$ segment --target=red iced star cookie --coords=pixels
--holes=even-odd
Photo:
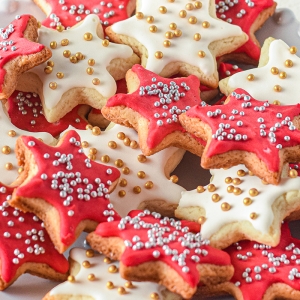
[[[300,105],[279,106],[270,104],[266,101],[258,101],[251,97],[247,92],[242,89],[236,89],[230,96],[225,105],[208,106],[204,107],[196,106],[189,110],[185,115],[181,115],[180,121],[185,128],[191,133],[203,138],[207,143],[201,161],[202,168],[223,168],[242,163],[246,165],[249,170],[269,183],[278,184],[281,178],[285,164],[294,161],[300,160],[300,133],[297,129],[300,111]]]
[[[79,105],[70,112],[66,114],[63,118],[58,121],[54,123],[49,123],[44,116],[42,110],[42,106],[41,101],[38,95],[34,93],[17,91],[17,89],[9,98],[6,106],[8,107],[7,112],[12,123],[18,128],[32,132],[42,132],[44,131],[49,133],[53,136],[57,136],[65,130],[71,125],[78,129],[85,129],[88,124],[89,124],[85,118],[85,114],[89,112],[89,106],[85,105]]]
[[[220,0],[215,0],[217,17],[231,24],[237,25],[249,36],[249,40],[243,45],[230,54],[224,56],[222,59],[232,59],[253,64],[257,64],[260,56],[260,45],[254,34],[274,12],[276,8],[276,3],[272,0],[263,0],[241,1],[236,1],[236,0],[228,2]]]
[[[31,211],[35,213],[43,220],[51,238],[57,249],[61,253],[69,247],[75,240],[78,235],[84,230],[90,231],[94,229],[99,222],[107,221],[111,221],[118,217],[109,201],[109,193],[116,183],[121,173],[116,168],[108,167],[90,160],[85,155],[82,149],[79,135],[74,131],[68,131],[55,147],[50,146],[30,136],[22,136],[18,139],[16,151],[19,161],[24,161],[24,171],[21,175],[21,179],[25,180],[15,190],[10,204],[25,211]]]
[[[23,15],[21,16],[17,16],[8,26],[1,30],[0,35],[0,51],[1,49],[0,58],[0,99],[6,99],[14,92],[17,82],[18,76],[22,73],[45,61],[50,58],[51,54],[50,50],[43,45],[35,42],[38,36],[37,32],[38,24],[35,18],[29,15]]]
[[[189,298],[196,292],[198,282],[206,284],[214,284],[231,278],[233,269],[232,268],[227,254],[220,250],[208,246],[209,242],[201,238],[200,227],[199,223],[188,221],[177,221],[171,218],[161,218],[160,214],[154,213],[147,211],[131,211],[129,215],[119,221],[99,224],[96,231],[88,235],[87,239],[91,246],[95,249],[114,259],[120,260],[120,275],[128,280],[145,281],[154,281],[159,282],[175,293],[181,294],[185,298]]]
[[[85,18],[85,16],[92,13],[97,14],[102,21],[102,25],[106,27],[120,21],[130,17],[135,8],[135,2],[131,0],[110,0],[109,2],[105,1],[95,0],[84,1],[78,0],[65,0],[61,1],[57,0],[34,0],[35,3],[46,13],[47,17],[42,23],[44,26],[54,28],[60,25],[64,26],[66,28],[72,27]]]
[[[198,156],[202,154],[202,145],[203,141],[189,134],[180,124],[178,120],[178,116],[193,106],[201,103],[199,87],[200,83],[197,77],[192,75],[188,77],[174,78],[170,79],[161,77],[139,65],[134,65],[132,69],[127,72],[126,78],[129,94],[118,94],[110,98],[107,103],[102,109],[102,113],[104,117],[116,123],[135,128],[139,135],[139,142],[142,152],[146,155],[151,155],[171,145],[181,147],[191,151],[196,148]]]
[[[45,278],[49,278],[57,280],[65,280],[69,267],[68,262],[63,255],[58,253],[50,239],[41,221],[33,213],[24,213],[8,205],[8,201],[11,197],[13,189],[0,183],[0,226],[1,230],[0,239],[0,258],[1,262],[0,275],[0,290],[3,290],[13,283],[18,277],[24,273],[31,273]]]

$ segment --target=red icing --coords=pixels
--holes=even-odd
[[[24,32],[27,26],[28,21],[31,15],[23,15],[18,19],[13,20],[10,25],[12,25],[14,30],[13,32],[9,33],[7,38],[3,38],[3,32],[6,32],[10,26],[5,27],[0,35],[0,44],[1,42],[0,51],[1,49],[0,56],[0,84],[3,84],[4,78],[6,71],[4,68],[4,66],[6,63],[19,56],[24,56],[32,54],[39,52],[44,49],[44,45],[40,44],[27,40],[24,36]],[[13,41],[13,44],[11,45],[4,46],[3,43]],[[16,51],[11,51],[12,47],[16,47]],[[7,49],[6,51],[2,51],[5,46]]]
[[[67,273],[69,267],[68,262],[64,256],[58,253],[50,239],[41,221],[32,213],[24,213],[8,205],[7,201],[11,196],[13,189],[0,183],[0,207],[1,211],[0,220],[0,225],[1,231],[0,238],[1,276],[6,283],[10,282],[16,274],[18,268],[20,268],[24,263],[31,262],[46,264],[58,272],[63,274]],[[44,248],[36,254],[28,252],[28,248],[36,249],[35,245]],[[7,233],[11,235],[8,237],[3,236]],[[18,263],[14,263],[14,259],[18,259]],[[19,254],[15,250],[19,249]],[[16,234],[19,234],[18,239]],[[11,221],[14,223],[9,223]]]
[[[109,188],[108,180],[113,182],[119,178],[120,174],[119,170],[113,167],[108,167],[93,161],[88,160],[84,153],[82,152],[80,138],[76,132],[71,130],[64,137],[59,146],[54,147],[47,145],[40,141],[32,137],[26,136],[22,136],[23,141],[34,156],[37,166],[37,174],[27,183],[21,186],[16,189],[16,196],[34,198],[41,198],[53,205],[59,212],[61,223],[61,242],[69,247],[75,240],[75,230],[80,221],[88,219],[98,222],[108,221],[108,219],[119,218],[118,214],[113,210],[108,198],[107,191],[103,190]],[[69,167],[67,162],[60,162],[58,166],[54,166],[55,162],[64,158],[54,155],[58,153],[68,155],[73,155]],[[70,175],[75,175],[67,180],[66,177],[58,177],[57,183],[53,182],[53,175],[59,172]],[[103,186],[101,190],[102,195],[97,196],[97,191],[99,184],[94,182],[96,178],[100,179]],[[91,196],[87,200],[78,198],[80,187],[82,190],[82,195],[87,195]],[[59,188],[64,185],[68,192],[70,188],[74,189],[62,196],[64,192]],[[77,172],[80,172],[81,181],[74,185],[77,177]],[[65,201],[68,201],[67,195],[74,198],[69,201],[69,205],[64,205]],[[41,178],[41,174],[47,174],[47,180]],[[32,140],[35,144],[33,147],[28,145]],[[48,158],[43,158],[47,152],[51,156]],[[88,161],[90,163],[90,167],[85,166]],[[111,175],[107,174],[107,170],[111,170]],[[70,211],[74,211],[74,215],[69,215]],[[53,184],[57,185],[56,189],[52,188]],[[84,179],[88,179],[88,183],[84,183]],[[65,186],[62,179],[66,180]],[[92,184],[89,190],[88,184]],[[96,192],[94,196],[92,192]]]
[[[195,287],[198,283],[200,279],[196,264],[205,263],[225,266],[230,264],[230,260],[227,254],[220,250],[210,247],[202,239],[200,242],[200,226],[198,223],[184,220],[178,221],[167,218],[160,218],[160,214],[140,211],[131,211],[128,216],[119,221],[115,221],[111,223],[103,223],[99,224],[95,232],[98,236],[107,237],[116,236],[132,243],[132,247],[126,247],[121,258],[122,263],[126,266],[135,266],[145,262],[160,260],[167,264],[175,270],[188,282],[191,287]],[[183,266],[179,265],[178,261],[172,260],[173,254],[166,254],[164,245],[168,245],[169,249],[178,251],[178,256],[186,250],[189,250],[184,261],[189,269],[188,273],[182,271]],[[155,241],[150,242],[152,247],[148,248],[143,246],[139,249],[134,250],[135,241],[134,237],[139,236],[139,241],[144,244],[149,241],[149,233],[154,232]],[[200,258],[199,263],[192,260],[193,254]],[[157,259],[153,255],[153,251],[159,251],[160,255]],[[160,242],[158,237],[167,238],[168,242]],[[188,234],[191,239],[187,242],[188,246],[184,246],[182,241],[187,241]],[[199,254],[198,249],[205,251],[207,255]],[[173,241],[168,238],[176,231]],[[150,229],[154,224],[157,229],[154,231]],[[120,224],[126,224],[123,229],[120,229]],[[150,224],[147,226],[139,226],[139,224]]]
[[[231,24],[240,26],[243,31],[249,36],[249,40],[246,43],[232,53],[246,53],[250,57],[258,61],[260,56],[260,47],[251,39],[250,32],[251,27],[254,22],[258,17],[261,12],[266,9],[271,7],[274,3],[274,0],[256,0],[248,1],[254,4],[252,8],[244,1],[238,1],[238,3],[230,7],[230,6],[224,3],[226,1],[216,0],[215,2],[219,7],[216,8],[217,17],[226,21],[230,18],[232,20]],[[222,11],[221,10],[220,2],[222,2],[227,6],[228,10]],[[246,11],[245,12],[242,17],[238,18],[237,16],[242,10]],[[225,15],[225,18],[222,18],[222,15]],[[233,1],[230,2],[233,3]]]
[[[235,65],[228,63],[221,62],[218,70],[219,74],[219,76],[220,80],[233,75],[239,72],[244,71],[236,65]]]
[[[161,77],[154,73],[145,69],[139,65],[134,65],[131,70],[136,73],[140,81],[140,86],[136,91],[130,94],[117,94],[109,99],[106,105],[107,107],[122,106],[126,106],[140,113],[145,118],[149,120],[149,134],[147,138],[147,144],[150,149],[154,148],[169,134],[175,131],[186,132],[185,130],[178,121],[171,121],[171,123],[167,123],[168,118],[172,119],[172,114],[170,113],[170,109],[175,106],[181,111],[173,114],[176,118],[180,115],[182,111],[189,107],[199,104],[201,102],[199,88],[199,79],[193,75],[186,77],[170,79]],[[151,87],[151,85],[157,86],[150,89],[152,90],[156,89],[163,92],[163,87],[159,87],[156,85],[160,82],[167,86],[168,90],[161,93],[165,95],[169,94],[169,90],[171,82],[175,83],[179,88],[179,93],[184,93],[185,95],[176,101],[173,96],[170,104],[165,103],[167,109],[163,109],[163,104],[156,108],[155,103],[161,101],[158,93],[151,95],[147,94],[146,86]],[[158,120],[163,120],[163,125],[161,126],[157,125]],[[139,94],[143,88],[146,93],[143,95]],[[188,87],[188,89],[180,85],[185,83]],[[160,117],[156,118],[154,113],[158,113]],[[161,116],[166,113],[166,117]]]
[[[58,136],[62,132],[67,129],[70,125],[78,129],[85,129],[89,123],[78,114],[79,108],[80,110],[80,105],[76,107],[71,111],[65,115],[62,119],[54,123],[49,123],[46,119],[42,113],[42,108],[41,101],[38,95],[33,93],[27,92],[21,92],[16,90],[8,99],[8,107],[9,105],[8,114],[10,119],[13,124],[20,129],[25,130],[32,132],[48,132],[54,136]],[[26,114],[23,113],[25,110]]]
[[[300,144],[300,131],[296,129],[291,131],[288,126],[280,123],[289,117],[291,121],[300,114],[300,104],[285,106],[279,106],[270,104],[266,101],[258,101],[251,97],[247,92],[242,89],[237,89],[233,92],[241,96],[239,100],[231,94],[229,102],[225,105],[205,106],[204,107],[196,106],[192,108],[187,112],[187,116],[194,118],[198,118],[209,125],[214,135],[220,128],[220,123],[229,124],[231,128],[222,130],[230,135],[230,129],[235,129],[236,132],[231,140],[225,136],[222,141],[213,137],[207,149],[206,156],[210,157],[233,150],[241,150],[255,153],[263,161],[267,164],[269,170],[276,172],[279,170],[280,162],[278,144],[282,145],[282,149],[289,147],[295,146]],[[269,138],[269,134],[272,134],[270,129],[277,123],[281,124],[281,127],[276,129],[274,133],[276,136],[276,141],[272,143]],[[266,125],[265,131],[267,136],[260,136],[261,124]],[[234,140],[237,134],[246,135],[247,139]],[[264,108],[264,111],[255,111],[254,107],[258,107]],[[243,122],[243,126],[237,126],[238,120]],[[249,102],[252,107],[241,107]],[[284,140],[285,135],[290,137],[289,141]],[[258,122],[258,118],[263,118],[264,122]],[[279,119],[276,115],[279,113],[283,115]],[[244,96],[249,97],[248,101],[244,101]],[[215,115],[211,117],[207,115],[211,112]],[[230,116],[234,116],[234,120],[229,120]],[[244,111],[244,116],[239,114]],[[227,118],[222,118],[223,113]],[[235,109],[237,113],[232,113]],[[217,114],[218,109],[220,113]]]
[[[284,283],[296,290],[300,290],[300,282],[298,277],[294,276],[294,280],[290,280],[288,276],[293,267],[299,270],[299,263],[296,262],[300,260],[300,241],[292,237],[287,222],[282,225],[281,239],[279,245],[276,247],[270,247],[250,241],[243,241],[231,246],[225,250],[231,256],[231,260],[235,270],[234,276],[231,280],[232,283],[240,282],[240,288],[243,294],[244,300],[263,299],[263,296],[268,288],[275,283]],[[242,277],[247,267],[250,271],[247,277],[251,278],[252,282],[246,282],[246,277]],[[279,263],[279,266],[274,265],[271,259],[271,262],[268,256],[269,252],[271,257]],[[255,266],[259,266],[261,270],[259,273],[254,270]],[[269,268],[273,268],[277,271],[273,273],[269,272]],[[255,279],[255,275],[262,275],[260,280]],[[238,258],[241,254],[245,259]],[[262,267],[266,263],[266,270]],[[285,254],[287,259],[283,259]]]
[[[59,4],[59,0],[45,0],[46,4],[51,6],[51,11],[49,15],[42,23],[45,26],[55,28],[58,24],[50,18],[51,14],[55,14],[59,18],[59,22],[66,28],[71,27],[75,25],[80,21],[84,19],[87,14],[85,13],[88,9],[91,13],[96,13],[102,21],[104,27],[106,27],[129,17],[127,13],[127,6],[130,0],[112,0],[108,1],[94,0],[85,1],[77,0],[67,1],[69,0],[64,0],[64,4]],[[69,13],[71,5],[75,5],[76,7],[73,14]],[[78,13],[79,5],[84,5],[83,13]],[[64,10],[61,8],[65,5],[68,9]],[[95,12],[95,9],[100,11],[99,12]],[[104,5],[100,5],[103,1]],[[80,19],[76,20],[79,16]]]

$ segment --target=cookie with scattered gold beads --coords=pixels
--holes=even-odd
[[[196,189],[192,191],[183,192],[177,209],[174,214],[179,218],[201,222],[201,231],[203,238],[209,239],[212,246],[220,248],[225,248],[234,243],[244,239],[248,239],[271,246],[275,246],[279,243],[281,231],[281,223],[287,215],[295,211],[299,211],[300,205],[300,192],[299,190],[300,178],[291,174],[291,178],[283,179],[279,185],[274,185],[268,184],[254,175],[246,168],[242,164],[228,169],[210,169],[212,176],[211,183],[205,186],[200,186]]]
[[[112,41],[129,45],[133,48],[134,52],[140,56],[142,66],[151,71],[164,77],[170,77],[176,74],[181,76],[196,75],[201,81],[201,83],[210,87],[216,88],[218,84],[218,74],[217,70],[216,57],[232,51],[240,46],[247,41],[248,37],[238,26],[232,25],[221,20],[216,17],[215,0],[201,1],[192,2],[184,0],[162,2],[158,0],[153,1],[143,0],[137,1],[136,15],[128,19],[118,22],[107,28],[106,32]]]
[[[62,300],[66,297],[74,299],[90,299],[90,297],[96,300],[117,300],[121,299],[140,300],[144,299],[171,300],[182,300],[181,296],[170,292],[162,286],[151,282],[137,282],[127,281],[121,278],[119,271],[119,262],[111,259],[90,249],[73,248],[70,252],[71,272],[67,281],[56,286],[42,299],[45,300]]]
[[[35,92],[40,96],[42,103],[45,116],[49,122],[54,122],[60,119],[73,108],[78,104],[88,104],[93,107],[100,109],[106,102],[109,97],[115,94],[116,90],[116,80],[123,78],[126,72],[134,63],[138,63],[139,59],[128,46],[111,43],[104,38],[103,30],[97,15],[90,14],[80,23],[67,30],[60,27],[56,30],[42,26],[39,30],[39,42],[49,46],[52,51],[52,55],[51,59],[23,75],[18,84],[18,89],[25,92]]]

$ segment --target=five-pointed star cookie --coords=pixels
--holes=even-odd
[[[267,100],[274,104],[280,105],[288,105],[300,103],[297,96],[300,92],[300,87],[298,82],[300,71],[300,58],[296,55],[297,51],[297,48],[293,46],[289,46],[281,40],[275,40],[272,38],[268,38],[265,42],[262,48],[260,62],[258,68],[247,70],[220,81],[220,89],[225,95],[229,95],[235,88],[241,88],[245,90],[256,99],[262,101]]]
[[[204,84],[211,87],[217,87],[218,83],[218,75],[216,61],[216,57],[232,51],[246,42],[247,37],[238,26],[232,25],[217,18],[215,10],[215,0],[200,1],[190,2],[185,0],[171,1],[164,1],[163,3],[159,0],[140,0],[137,4],[136,15],[126,20],[117,23],[107,28],[106,32],[113,41],[130,45],[141,58],[142,64],[147,69],[164,77],[169,77],[175,74],[179,74],[185,76],[192,74],[196,75],[201,81]]]
[[[130,300],[155,299],[166,300],[168,299],[177,300],[183,299],[178,295],[170,292],[162,286],[152,282],[133,282],[124,280],[120,275],[119,270],[119,261],[113,261],[102,254],[95,252],[91,249],[72,248],[70,252],[71,268],[71,274],[68,281],[62,283],[52,289],[42,300],[57,300],[66,295],[74,300],[79,299],[84,295],[89,296],[96,300],[116,300],[123,299]],[[76,267],[76,265],[81,267],[78,273]]]
[[[36,43],[38,25],[37,21],[33,16],[27,15],[21,15],[23,16],[18,16],[8,25],[0,30],[0,48],[1,52],[0,57],[0,99],[5,100],[12,94],[16,87],[18,78],[20,74],[49,59],[51,55],[51,51],[41,43]]]
[[[217,17],[231,24],[237,25],[249,36],[249,40],[243,45],[231,53],[220,59],[232,59],[257,65],[260,55],[260,45],[254,34],[274,12],[277,4],[272,0],[263,0],[241,1],[235,0],[228,2],[220,0],[215,0]]]
[[[42,23],[44,26],[54,28],[61,25],[68,29],[85,18],[89,14],[93,13],[98,15],[103,26],[106,27],[115,23],[116,22],[126,19],[130,17],[135,7],[134,1],[130,0],[112,0],[108,2],[96,0],[90,0],[84,3],[82,0],[66,0],[62,1],[56,0],[34,0],[35,3],[46,13],[47,17]]]
[[[69,266],[68,262],[64,256],[58,253],[50,239],[41,221],[33,213],[24,213],[10,206],[8,202],[11,198],[13,188],[4,185],[0,182],[0,227],[1,231],[0,238],[0,257],[1,261],[0,276],[0,290],[3,290],[13,283],[16,279],[24,273],[29,273],[51,279],[62,280],[66,279]]]
[[[187,129],[190,133],[200,137],[207,141],[201,160],[202,167],[207,168],[222,168],[243,163],[256,175],[268,182],[274,184],[278,184],[284,174],[284,168],[287,162],[300,161],[300,132],[298,128],[300,109],[300,104],[281,107],[281,106],[269,104],[267,101],[257,101],[252,96],[242,89],[237,89],[229,96],[225,105],[206,106],[204,107],[196,106],[192,108],[185,114],[180,116],[180,121],[183,127]]]
[[[120,216],[125,217],[132,209],[142,209],[146,208],[152,211],[155,211],[167,216],[174,216],[174,211],[178,204],[181,194],[185,189],[179,185],[174,183],[170,174],[180,162],[185,151],[175,147],[169,147],[149,157],[145,157],[141,152],[138,142],[138,135],[133,129],[118,125],[114,125],[111,129],[104,131],[100,134],[96,135],[96,129],[88,130],[76,130],[81,138],[83,149],[86,155],[93,160],[98,161],[108,166],[115,166],[121,171],[121,175],[119,183],[110,195],[110,200],[116,210]]]
[[[197,222],[184,221],[178,221],[171,218],[163,217],[159,214],[146,211],[133,211],[127,216],[119,221],[99,224],[95,232],[89,234],[87,239],[92,248],[120,261],[120,273],[122,277],[129,280],[148,281],[152,281],[159,282],[173,292],[180,294],[185,298],[190,298],[195,293],[198,283],[209,284],[213,284],[225,281],[232,276],[232,269],[230,262],[226,253],[222,251],[209,246],[207,240],[201,238],[200,226]]]
[[[50,46],[52,51],[52,58],[46,62],[32,69],[30,73],[26,73],[21,79],[18,85],[18,90],[36,92],[40,96],[43,106],[44,113],[46,118],[49,122],[54,122],[60,119],[74,107],[78,104],[87,104],[100,109],[105,103],[107,98],[115,94],[116,90],[116,86],[115,79],[119,79],[124,77],[126,72],[133,64],[138,62],[138,58],[128,46],[111,43],[104,39],[103,34],[103,30],[98,17],[92,13],[86,17],[81,23],[67,30],[55,30],[47,28],[43,26],[39,29],[39,42]]]
[[[201,103],[199,87],[200,83],[198,79],[194,76],[175,78],[170,79],[161,77],[139,65],[134,65],[132,69],[127,72],[126,78],[129,94],[117,94],[109,99],[106,105],[101,110],[104,117],[116,123],[135,128],[139,135],[139,142],[142,152],[146,155],[151,155],[171,145],[178,146],[194,152],[193,149],[197,149],[197,154],[201,156],[203,147],[203,141],[189,134],[181,125],[178,120],[178,116],[193,106]]]
[[[206,186],[199,186],[196,190],[183,192],[177,209],[174,214],[180,218],[202,222],[201,231],[203,238],[210,240],[212,246],[220,248],[224,248],[242,239],[248,239],[274,246],[278,245],[280,238],[280,231],[281,221],[292,212],[299,209],[300,205],[299,201],[300,197],[299,189],[300,179],[299,177],[283,179],[281,183],[276,186],[267,184],[251,174],[242,164],[228,169],[211,169],[212,178],[211,183]]]
[[[108,167],[90,160],[83,152],[81,145],[80,138],[75,131],[69,131],[63,136],[55,147],[47,145],[40,141],[30,136],[22,136],[18,139],[16,152],[19,160],[24,161],[24,172],[21,174],[23,181],[14,191],[10,204],[25,211],[30,211],[36,213],[44,222],[47,230],[53,242],[60,253],[66,250],[76,239],[83,230],[92,231],[99,222],[107,221],[111,221],[120,216],[113,210],[112,205],[109,201],[109,193],[115,185],[120,173],[116,168]]]

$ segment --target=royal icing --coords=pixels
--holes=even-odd
[[[204,210],[203,215],[199,216],[205,218],[201,231],[203,238],[210,239],[215,234],[219,232],[224,226],[238,222],[250,222],[251,228],[251,236],[249,230],[245,231],[243,226],[238,227],[243,234],[248,238],[252,240],[254,235],[258,240],[256,241],[275,245],[278,242],[272,234],[280,229],[280,220],[274,220],[274,214],[272,206],[277,199],[283,195],[285,204],[282,208],[288,213],[299,202],[299,198],[293,196],[293,193],[299,191],[300,181],[300,177],[294,178],[282,179],[281,183],[277,186],[263,183],[258,177],[249,175],[249,171],[242,165],[238,165],[225,170],[223,169],[211,169],[212,179],[210,185],[191,191],[183,192],[179,204],[179,208],[194,207],[200,207]],[[228,246],[235,239],[234,235],[228,242],[228,235],[216,241]],[[280,216],[285,217],[286,214],[282,211]]]
[[[102,237],[108,237],[117,236],[124,240],[125,249],[120,260],[126,267],[135,266],[147,262],[162,261],[172,268],[194,289],[199,282],[200,278],[197,267],[198,263],[219,265],[222,266],[229,265],[230,261],[225,253],[220,250],[208,246],[209,242],[201,237],[200,228],[199,223],[184,220],[180,221],[166,217],[162,218],[160,214],[156,213],[151,213],[147,210],[143,211],[133,211],[127,216],[119,221],[99,224],[94,233]]]
[[[294,118],[298,116],[300,112],[300,105],[291,105],[283,107],[270,104],[266,101],[258,101],[242,89],[236,89],[230,96],[230,100],[224,105],[206,106],[202,107],[198,106],[194,107],[187,112],[187,116],[193,118],[198,118],[210,126],[212,134],[212,138],[207,148],[206,156],[209,157],[234,150],[240,150],[255,153],[259,159],[263,161],[271,172],[277,172],[282,169],[282,164],[288,161],[289,157],[280,160],[279,151],[289,147],[290,148],[300,143],[300,133],[296,128],[292,122]],[[295,155],[294,151],[290,150]]]
[[[80,116],[79,112],[81,107],[80,105],[67,114],[60,120],[54,123],[49,123],[46,119],[43,113],[41,101],[38,95],[34,93],[17,91],[17,89],[11,96],[8,100],[8,108],[7,112],[11,121],[16,127],[33,132],[38,132],[45,131],[49,133],[54,136],[57,136],[71,125],[79,129],[85,129],[88,124],[88,122]]]
[[[240,27],[222,21],[216,18],[214,0],[206,1],[197,1],[192,3],[184,0],[160,2],[160,0],[150,1],[141,0],[138,4],[137,9],[137,15],[123,21],[114,24],[111,28],[115,33],[133,37],[147,49],[147,60],[142,64],[149,70],[159,74],[168,63],[180,62],[187,63],[200,69],[204,73],[206,80],[209,76],[210,85],[217,84],[217,68],[215,58],[225,49],[219,49],[212,53],[209,48],[209,44],[223,39],[237,37],[243,39]],[[146,58],[142,57],[142,61]]]
[[[178,116],[182,113],[188,111],[191,107],[201,103],[199,88],[200,83],[197,77],[192,75],[188,77],[184,77],[169,79],[161,77],[145,69],[139,65],[134,65],[132,70],[138,77],[140,84],[137,90],[130,94],[117,94],[108,100],[106,107],[125,106],[131,108],[149,121],[147,143],[148,149],[153,149],[161,143],[166,136],[176,131],[186,133],[186,130],[183,128],[178,120]]]
[[[145,201],[158,200],[162,200],[166,202],[170,205],[177,205],[180,198],[181,194],[185,189],[169,180],[169,174],[165,174],[165,168],[171,158],[179,151],[183,154],[183,150],[173,147],[167,148],[149,157],[143,156],[138,145],[138,135],[133,129],[118,125],[114,125],[112,128],[101,133],[101,135],[95,135],[92,130],[77,130],[82,142],[84,153],[90,156],[93,160],[98,161],[108,166],[112,166],[117,167],[121,172],[120,182],[110,195],[110,200],[113,205],[115,210],[123,217],[127,215],[129,211],[139,208]]]
[[[300,259],[300,244],[298,239],[292,237],[287,223],[283,223],[282,226],[280,243],[275,247],[271,247],[264,244],[259,244],[252,241],[242,241],[229,247],[226,251],[231,256],[231,260],[235,270],[234,277],[230,280],[241,290],[244,300],[263,299],[263,297],[268,288],[277,283],[283,283],[298,291],[300,290],[300,283],[299,279],[300,275],[299,269]],[[280,296],[280,289],[276,296]]]
[[[268,61],[266,65],[253,69],[241,72],[230,77],[228,83],[228,88],[232,91],[237,88],[243,88],[256,99],[261,101],[266,100],[270,101],[270,103],[286,105],[297,104],[299,101],[296,95],[300,94],[300,87],[298,83],[300,68],[300,59],[296,54],[296,49],[287,45],[286,43],[281,40],[275,40],[270,43],[270,45],[268,53],[262,55],[268,55]]]
[[[75,26],[68,30],[59,31],[47,28],[43,26],[39,30],[39,42],[50,46],[52,53],[52,57],[49,61],[34,68],[31,71],[37,74],[43,83],[43,95],[40,95],[45,109],[46,118],[49,119],[47,115],[47,110],[53,109],[59,102],[64,93],[73,88],[87,88],[94,89],[104,97],[107,98],[113,95],[116,91],[116,84],[114,79],[107,70],[107,67],[114,58],[120,58],[125,59],[130,58],[133,52],[129,46],[110,43],[103,39],[103,33],[99,19],[96,15],[92,14],[86,17],[79,25]],[[101,108],[103,104],[100,100],[97,108]],[[92,103],[86,103],[95,106],[95,101]],[[58,120],[49,120],[52,122]]]
[[[14,196],[28,198],[39,198],[43,199],[55,207],[58,211],[60,218],[60,231],[61,243],[68,247],[77,239],[75,234],[78,224],[83,220],[92,220],[96,222],[111,221],[119,216],[113,209],[112,205],[109,201],[109,187],[120,177],[120,172],[115,168],[102,165],[87,158],[81,147],[80,136],[74,131],[69,131],[64,136],[61,142],[58,146],[54,147],[49,146],[34,138],[29,136],[21,136],[23,142],[34,157],[36,165],[36,173],[32,178],[22,185],[16,188]]]
[[[24,213],[8,205],[8,202],[14,189],[0,184],[0,209],[1,213],[0,218],[0,224],[1,232],[0,237],[1,277],[8,284],[16,275],[18,269],[25,263],[33,263],[46,264],[58,272],[63,274],[67,273],[69,266],[68,262],[63,255],[58,253],[50,239],[44,227],[44,224],[33,213]],[[30,272],[30,268],[28,265],[28,269]]]
[[[76,274],[71,274],[73,280],[65,282],[57,286],[50,291],[50,296],[61,295],[67,295],[71,294],[75,296],[84,294],[89,296],[96,300],[105,300],[109,299],[114,300],[119,300],[120,298],[136,300],[145,299],[158,299],[163,300],[165,298],[162,292],[166,289],[163,286],[149,282],[129,282],[120,277],[119,271],[113,272],[108,268],[119,270],[119,262],[113,262],[101,254],[88,250],[77,248],[73,248],[70,252],[70,258],[74,261],[80,264],[80,271]],[[174,294],[175,299],[181,299],[180,297]]]
[[[28,131],[21,130],[12,124],[4,112],[2,106],[0,108],[0,132],[1,140],[0,145],[2,150],[0,159],[1,163],[0,182],[9,185],[13,183],[17,178],[19,174],[23,169],[23,168],[19,166],[16,157],[15,149],[15,145],[17,138],[21,135],[28,135]],[[50,144],[54,144],[55,140],[49,133],[43,132],[36,133],[30,133],[31,135],[42,139],[45,143]]]
[[[46,19],[41,23],[45,26],[55,28],[60,25],[61,25],[68,29],[84,19],[88,15],[92,13],[98,15],[101,21],[102,25],[106,27],[114,23],[125,19],[129,17],[127,7],[129,0],[112,0],[108,1],[90,0],[84,3],[83,1],[79,0],[45,0],[45,6],[51,6],[51,11]]]
[[[18,15],[7,27],[1,28],[0,33],[0,48],[1,52],[0,57],[0,83],[2,86],[7,71],[4,67],[4,65],[19,56],[27,56],[31,54],[35,54],[43,50],[46,47],[42,44],[36,43],[24,38],[24,32],[27,28],[28,22],[31,16],[29,15],[24,15],[20,16]],[[20,65],[24,65],[24,62],[20,61]]]
[[[225,1],[215,0],[216,6],[216,11],[217,17],[224,20],[231,24],[240,26],[243,31],[249,36],[249,40],[243,45],[241,47],[234,51],[234,53],[245,53],[254,60],[258,61],[260,56],[260,48],[251,36],[251,28],[254,22],[259,18],[261,13],[265,10],[273,6],[274,2],[273,0],[241,0]]]

